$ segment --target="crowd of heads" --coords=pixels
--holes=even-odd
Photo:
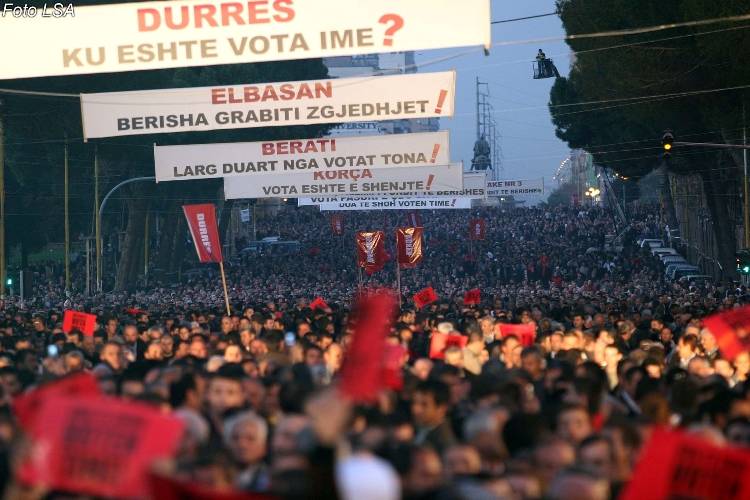
[[[421,213],[427,241],[424,260],[417,268],[401,271],[402,302],[386,342],[402,348],[400,390],[383,389],[375,403],[356,406],[337,393],[342,367],[357,327],[350,300],[361,286],[395,286],[393,268],[361,279],[354,264],[353,230],[391,229],[403,223],[403,214],[346,214],[344,236],[332,236],[325,213],[287,207],[259,226],[260,235],[275,231],[302,244],[301,255],[243,257],[227,266],[232,314],[226,314],[220,282],[206,277],[190,283],[85,298],[80,294],[65,295],[52,283],[38,288],[34,300],[7,303],[0,327],[0,394],[5,404],[0,417],[0,438],[7,458],[16,451],[21,435],[9,407],[15,397],[37,386],[82,370],[94,373],[103,392],[153,406],[184,420],[186,430],[174,464],[174,476],[216,488],[273,493],[282,498],[476,499],[491,498],[613,499],[631,478],[640,452],[654,426],[678,427],[724,446],[750,447],[750,354],[728,359],[701,320],[714,312],[744,305],[744,289],[731,283],[696,286],[665,281],[662,265],[634,240],[660,232],[659,220],[648,211],[638,212],[621,241],[607,241],[615,226],[607,212],[599,208],[484,209],[471,213],[445,212]],[[98,324],[93,336],[61,329],[64,308],[84,309],[97,314]],[[441,333],[466,336],[465,346],[452,345],[436,356],[429,356],[432,337]],[[503,323],[534,324],[535,341],[500,332]],[[411,294],[432,285],[440,300],[421,309],[414,308]],[[484,217],[488,228],[485,241],[468,240],[469,218]],[[462,293],[478,287],[483,292],[480,305],[464,305]],[[311,299],[324,297],[328,306],[309,308]]]

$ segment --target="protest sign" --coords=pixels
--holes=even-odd
[[[62,328],[64,333],[69,333],[74,330],[78,330],[87,336],[93,336],[96,326],[96,315],[70,310],[65,310],[63,318],[63,323]]]
[[[427,287],[416,293],[413,297],[416,306],[420,309],[438,300],[438,297],[433,287]]]
[[[28,432],[33,428],[34,422],[39,413],[41,407],[45,400],[56,395],[60,395],[70,398],[76,398],[100,395],[100,390],[96,379],[90,372],[79,372],[50,382],[17,396],[13,401],[13,410],[21,426]]]
[[[450,164],[448,131],[431,133],[403,134],[256,142],[248,143],[227,143],[163,146],[154,146],[155,172],[157,182],[204,179],[237,176],[245,179],[272,176],[281,183],[282,177],[297,173],[319,173],[354,169],[371,169],[439,165]]]
[[[25,484],[42,485],[50,489],[108,498],[144,498],[148,492],[147,475],[153,460],[173,457],[182,434],[183,425],[179,419],[166,416],[152,407],[107,397],[95,396],[71,398],[67,395],[55,395],[44,400],[29,436],[32,444],[30,458],[19,469],[19,479]]]
[[[389,332],[396,306],[395,296],[386,291],[381,291],[377,293],[365,296],[359,303],[356,313],[356,325],[352,340],[342,364],[340,390],[347,397],[357,402],[370,402],[374,400],[383,383],[383,363],[386,350],[386,338]]]
[[[471,209],[472,199],[468,198],[432,198],[434,197],[414,198],[384,197],[372,199],[348,201],[342,198],[341,201],[330,203],[320,203],[320,211],[360,211],[383,210],[444,209]]]
[[[466,292],[464,296],[464,305],[476,305],[480,304],[481,300],[481,290],[477,288],[478,289],[473,289]]]
[[[750,468],[750,453],[744,450],[718,446],[697,436],[665,429],[655,429],[646,444],[634,469],[632,479],[626,484],[620,500],[661,499],[731,499],[750,498],[750,477],[747,473]]]
[[[275,61],[482,45],[488,51],[491,43],[490,22],[490,0],[470,0],[458,3],[453,0],[414,0],[395,2],[336,0],[297,1],[293,0],[255,0],[246,2],[173,0],[169,2],[142,2],[68,8],[60,12],[58,18],[44,17],[41,8],[25,15],[13,16],[13,4],[5,4],[0,19],[0,45],[15,48],[5,53],[0,72],[0,79],[115,72],[211,65]]]
[[[221,244],[218,233],[218,228],[214,204],[197,204],[195,205],[185,205],[183,208],[198,256],[201,263],[221,262],[223,260],[222,255]]]
[[[396,238],[397,260],[399,266],[403,268],[414,268],[423,259],[423,228],[419,227],[412,227],[408,228],[396,228]]]
[[[405,168],[352,168],[287,174],[283,176],[261,176],[250,178],[234,176],[224,178],[225,199],[266,198],[285,198],[308,197],[312,195],[350,195],[418,192],[427,194],[434,191],[457,190],[463,189],[462,164],[421,166]]]
[[[373,77],[316,80],[207,87],[90,94],[81,94],[84,139],[147,134],[331,123],[341,123],[372,120],[418,119],[453,115],[455,92],[455,71]]]
[[[505,180],[493,181],[489,180],[486,182],[487,196],[513,196],[536,195],[544,195],[544,178],[539,179],[525,180]]]
[[[519,340],[522,346],[527,347],[533,345],[536,337],[536,327],[535,323],[510,324],[506,323],[500,323],[496,325],[496,327],[500,334],[501,338],[511,335],[515,335]]]
[[[730,361],[734,361],[735,357],[743,351],[750,351],[750,306],[745,306],[741,308],[729,310],[710,316],[703,321],[705,327],[713,333],[717,341],[718,348],[722,356]]]
[[[356,239],[358,266],[363,269],[369,275],[381,270],[387,260],[387,255],[385,247],[385,236],[382,230],[372,232],[357,232]]]
[[[469,235],[469,239],[475,241],[484,240],[486,235],[486,220],[479,218],[475,218],[470,221]]]
[[[432,334],[429,352],[429,357],[432,359],[444,359],[444,351],[450,347],[456,347],[463,349],[468,342],[468,337],[458,334],[448,334],[436,332]]]

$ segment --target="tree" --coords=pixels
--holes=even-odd
[[[697,142],[736,142],[741,135],[743,105],[748,100],[746,90],[716,91],[711,89],[745,86],[750,79],[750,69],[735,62],[744,60],[750,41],[746,23],[727,23],[709,27],[681,28],[664,32],[605,38],[576,38],[568,42],[576,56],[568,78],[558,79],[551,90],[550,107],[558,136],[572,147],[585,149],[594,155],[595,162],[627,177],[640,178],[665,164],[659,139],[665,129],[673,129],[677,138]],[[613,0],[606,2],[587,0],[559,0],[558,6],[565,30],[569,35],[627,29],[679,22],[722,17],[746,13],[750,4],[747,0],[676,0],[667,4],[642,0]],[[739,156],[720,151],[681,148],[674,151],[665,166],[674,174],[700,174],[713,220],[726,222],[729,218],[727,193],[738,193]],[[732,226],[726,223],[713,224],[720,257],[725,269],[730,269],[736,244]]]

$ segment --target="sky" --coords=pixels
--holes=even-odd
[[[502,179],[528,179],[544,177],[547,194],[555,185],[552,178],[560,164],[570,154],[567,145],[556,137],[547,105],[554,79],[532,80],[532,64],[540,47],[552,59],[563,76],[568,74],[571,52],[566,43],[554,42],[515,45],[491,48],[489,56],[485,56],[482,49],[444,62],[432,62],[454,54],[466,52],[465,48],[416,52],[415,56],[420,72],[456,70],[457,76],[455,117],[441,120],[441,128],[451,130],[451,155],[454,161],[461,161],[470,166],[476,135],[476,78],[489,83],[490,98],[501,135],[500,141],[503,157]],[[565,36],[562,24],[556,16],[492,25],[492,43]],[[492,0],[492,21],[555,12],[555,0],[526,0],[522,1]]]

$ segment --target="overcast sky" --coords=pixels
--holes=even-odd
[[[500,129],[503,158],[503,179],[524,179],[544,177],[548,192],[553,185],[552,178],[561,162],[568,156],[569,150],[565,143],[556,138],[547,105],[554,79],[532,80],[532,63],[539,48],[543,49],[548,57],[553,59],[561,74],[567,75],[570,62],[570,49],[563,41],[541,44],[525,44],[491,48],[489,56],[485,56],[481,49],[448,61],[428,64],[432,61],[466,51],[462,49],[416,52],[416,59],[420,72],[456,69],[457,73],[456,113],[453,119],[441,119],[441,128],[451,130],[451,155],[455,161],[463,160],[466,165],[470,165],[476,133],[476,78],[483,82],[488,82],[496,120]],[[561,20],[555,15],[543,18],[492,25],[492,43],[564,36]],[[492,0],[492,20],[499,20],[555,12],[555,0],[526,0],[519,2],[504,0]],[[531,110],[518,110],[530,107],[536,108]]]

